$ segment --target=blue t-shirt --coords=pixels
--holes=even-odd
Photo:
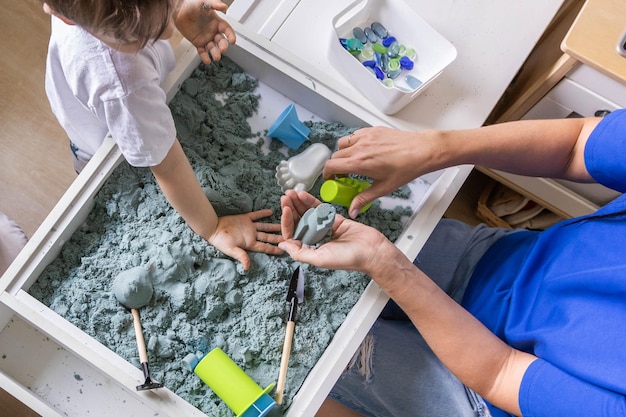
[[[486,253],[477,266],[462,302],[463,306],[510,346],[536,355],[539,359],[532,363],[522,380],[519,396],[520,407],[524,416],[626,416],[626,195],[622,195],[591,215],[563,221],[543,232],[523,231],[509,234],[498,241]],[[596,181],[621,192],[626,192],[626,110],[618,110],[605,117],[591,134],[585,149],[585,166]],[[509,415],[491,406],[493,416]]]

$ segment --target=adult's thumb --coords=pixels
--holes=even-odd
[[[368,204],[378,197],[377,193],[372,191],[373,186],[356,195],[353,199],[350,206],[349,211],[349,215],[352,219],[356,218],[362,209]]]

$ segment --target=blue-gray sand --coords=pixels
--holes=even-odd
[[[118,301],[125,307],[131,309],[139,309],[148,304],[153,294],[153,288],[149,271],[145,268],[141,266],[137,266],[121,272],[115,278],[112,285],[112,291]]]
[[[163,196],[149,169],[131,167],[123,161],[111,174],[95,198],[95,204],[84,223],[63,247],[57,259],[48,265],[29,291],[34,297],[135,366],[140,367],[131,315],[117,300],[112,287],[115,278],[126,270],[146,271],[154,291],[147,305],[141,307],[142,323],[146,340],[152,377],[210,417],[233,416],[231,410],[182,361],[190,353],[206,353],[219,346],[262,388],[277,380],[288,311],[286,292],[292,272],[298,265],[287,255],[279,256],[251,253],[252,266],[248,272],[192,232]],[[198,67],[170,103],[181,143],[203,188],[220,215],[270,208],[275,212],[267,221],[279,223],[281,190],[275,179],[275,170],[280,161],[300,153],[313,143],[323,143],[334,151],[337,139],[353,131],[356,127],[316,120],[303,121],[311,130],[308,141],[298,150],[289,150],[278,141],[266,138],[265,131],[254,132],[246,120],[257,111],[260,96],[255,92],[258,82],[225,57],[221,62]],[[355,272],[331,271],[303,265],[306,278],[304,303],[300,305],[290,360],[283,405],[272,410],[271,416],[283,415],[302,383],[369,282],[369,278]],[[393,241],[398,237],[411,212],[402,196],[411,193],[403,188],[398,194],[398,208],[386,210],[376,203],[357,220],[376,227]],[[320,177],[310,192],[319,197]],[[269,149],[261,150],[264,141],[270,141]],[[337,206],[337,213],[346,215],[345,208]]]

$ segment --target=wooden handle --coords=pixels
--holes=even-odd
[[[137,341],[137,346],[140,359],[140,363],[147,363],[148,360],[145,342],[143,335],[139,312],[137,309],[130,309],[133,316],[133,323],[136,337]]]
[[[280,367],[279,376],[277,384],[276,393],[276,404],[281,405],[283,400],[284,386],[285,388],[287,370],[293,338],[295,327],[295,321],[288,321],[286,327],[286,333],[283,348]]]

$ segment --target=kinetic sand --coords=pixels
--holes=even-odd
[[[287,256],[273,256],[251,253],[252,265],[248,272],[192,232],[165,199],[148,169],[134,168],[122,163],[112,174],[97,195],[94,207],[84,224],[64,246],[57,260],[50,264],[30,289],[30,293],[85,332],[136,366],[139,362],[131,315],[117,300],[112,291],[112,282],[120,272],[136,267],[146,267],[153,282],[154,293],[149,304],[140,309],[152,377],[209,416],[233,416],[231,410],[189,370],[183,359],[188,353],[205,352],[219,346],[263,388],[277,380],[287,317],[286,291],[291,274],[297,265]],[[198,67],[169,104],[176,122],[178,136],[204,190],[220,215],[239,213],[266,208],[274,209],[274,215],[265,221],[279,222],[281,189],[275,178],[275,169],[281,161],[300,153],[312,143],[322,143],[334,150],[338,138],[352,131],[354,127],[320,121],[304,121],[311,130],[309,140],[298,150],[289,150],[278,141],[265,138],[266,131],[253,131],[247,121],[257,110],[260,97],[256,91],[257,81],[225,58],[221,63]],[[323,270],[305,265],[305,302],[299,307],[283,406],[275,409],[270,415],[282,415],[296,392],[369,282],[368,277],[352,272]],[[392,210],[384,210],[376,203],[357,220],[376,227],[393,240],[397,239],[411,210],[402,204]],[[318,195],[322,180],[318,179],[310,193]]]

